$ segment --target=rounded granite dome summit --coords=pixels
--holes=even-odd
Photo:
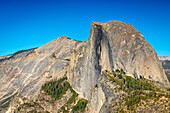
[[[110,20],[112,21],[102,22],[92,22],[92,26],[94,23],[94,25],[98,25],[107,26],[105,27],[109,28],[109,26],[114,26],[114,28],[118,28],[121,32],[121,30],[125,32],[136,32],[140,34],[142,36],[143,36],[135,27],[128,23],[120,21],[114,20]]]

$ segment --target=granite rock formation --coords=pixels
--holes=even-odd
[[[169,85],[167,78],[164,72],[160,62],[155,51],[151,45],[145,40],[142,34],[138,31],[131,25],[123,22],[117,21],[108,21],[110,22],[101,23],[97,22],[93,22],[91,26],[90,36],[88,42],[81,48],[74,50],[71,57],[70,66],[68,77],[70,82],[73,87],[78,92],[84,97],[91,101],[92,112],[99,112],[105,100],[105,94],[102,88],[98,88],[97,92],[95,94],[93,90],[96,84],[100,83],[100,78],[102,71],[107,70],[112,71],[112,69],[122,69],[126,71],[128,75],[134,77],[139,78],[139,75],[143,75],[146,78],[151,79],[160,83],[164,85],[164,86]]]
[[[47,81],[60,78],[66,74],[69,82],[74,90],[82,97],[89,101],[87,107],[86,111],[89,112],[99,113],[100,112],[109,112],[109,108],[104,107],[104,105],[111,104],[107,100],[108,96],[111,99],[119,99],[120,94],[121,95],[125,93],[121,92],[117,93],[113,90],[114,86],[108,81],[106,75],[102,72],[106,70],[113,71],[116,69],[122,69],[127,72],[127,75],[138,79],[140,74],[141,75],[148,79],[152,80],[164,86],[169,87],[169,83],[156,53],[152,46],[145,40],[142,34],[138,31],[131,25],[123,22],[117,21],[110,21],[105,23],[93,22],[91,26],[90,36],[88,42],[84,41],[82,42],[70,39],[65,36],[60,37],[38,48],[31,49],[26,51],[20,51],[14,54],[9,57],[2,58],[0,61],[0,87],[0,105],[4,104],[5,100],[9,100],[5,102],[10,102],[10,99],[14,97],[17,101],[12,101],[8,109],[8,112],[13,112],[19,105],[23,103],[24,99],[31,102],[35,101],[39,98],[41,86]],[[59,109],[50,104],[49,106],[53,106],[54,108],[49,107],[50,111],[54,112]],[[108,83],[107,85],[112,88],[106,89],[104,83]],[[66,97],[70,97],[70,93],[64,96]],[[18,100],[23,100],[18,104],[17,104]],[[95,88],[96,85],[99,88]],[[48,110],[44,107],[43,109]]]

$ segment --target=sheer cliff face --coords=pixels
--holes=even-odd
[[[94,35],[93,34],[100,36],[101,36],[101,58],[100,56],[101,63],[100,63],[103,69],[111,70],[112,66],[116,68],[120,68],[124,69],[127,73],[129,75],[134,77],[137,76],[142,75],[146,78],[161,82],[162,83],[167,83],[167,80],[162,67],[155,51],[151,45],[144,39],[143,35],[139,32],[132,26],[126,23],[115,21],[109,21],[111,22],[103,23],[93,23],[92,25],[92,29],[94,29],[90,38],[95,39],[96,36]],[[99,32],[96,34],[96,32],[94,31],[96,30]]]
[[[146,78],[151,79],[167,86],[168,81],[155,51],[151,45],[144,39],[143,35],[132,26],[126,23],[118,21],[108,21],[110,22],[103,23],[93,22],[91,27],[90,36],[88,41],[85,46],[79,49],[75,50],[72,55],[70,63],[70,67],[68,77],[73,87],[77,91],[90,100],[95,97],[95,101],[93,101],[94,105],[99,104],[97,107],[92,105],[94,110],[97,111],[101,106],[104,99],[103,92],[101,89],[98,93],[94,94],[93,90],[96,84],[100,82],[99,78],[103,70],[107,70],[111,71],[114,66],[114,69],[122,69],[126,71],[129,76],[135,77],[139,77],[140,74]]]

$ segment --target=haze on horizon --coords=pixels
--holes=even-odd
[[[169,30],[170,22],[170,1],[168,0],[118,0],[94,0],[92,1],[88,0],[84,1],[54,0],[0,0],[0,16],[1,14],[0,23],[0,35],[1,39],[0,50],[0,56],[11,54],[15,52],[20,50],[33,48],[38,47],[60,36],[65,35],[71,38],[82,41],[83,39],[88,40],[91,26],[91,22],[95,21],[100,22],[104,22],[112,20],[117,20],[121,21],[126,22],[132,25],[139,31],[143,34],[146,40],[153,46],[156,51],[158,55],[165,56],[170,56],[170,49],[169,45],[170,39],[170,28]]]

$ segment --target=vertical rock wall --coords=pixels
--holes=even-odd
[[[152,46],[145,40],[142,34],[129,24],[123,22],[117,21],[108,21],[110,22],[103,23],[93,22],[91,27],[90,36],[88,41],[85,46],[74,51],[72,55],[70,63],[70,67],[68,75],[69,80],[75,90],[80,93],[84,97],[91,101],[93,100],[93,105],[90,106],[93,111],[97,111],[101,108],[102,104],[98,104],[106,98],[103,96],[97,97],[102,94],[103,95],[104,93],[102,89],[97,92],[99,93],[94,93],[95,85],[99,83],[99,78],[103,70],[107,70],[111,71],[113,67],[116,69],[122,69],[126,71],[129,76],[135,77],[139,77],[140,74],[146,78],[151,79],[165,85],[169,84],[166,76],[161,65],[156,53]]]

